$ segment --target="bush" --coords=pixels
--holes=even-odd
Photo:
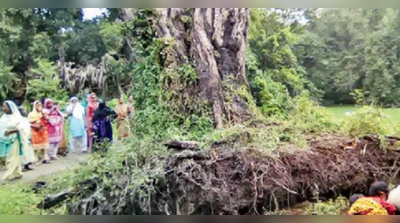
[[[348,201],[349,200],[343,197],[340,197],[335,200],[330,200],[326,202],[319,202],[312,204],[310,204],[307,208],[307,214],[310,215],[314,214],[319,215],[341,215],[345,212],[349,205]]]
[[[276,116],[281,117],[287,114],[290,108],[291,98],[287,89],[283,84],[273,81],[270,76],[264,74],[256,77],[252,83],[252,93],[256,101],[257,106],[261,109],[262,114],[269,116]]]
[[[304,132],[315,133],[330,132],[338,130],[338,125],[333,121],[333,117],[329,114],[327,110],[321,107],[314,102],[310,100],[308,93],[304,93],[294,99],[293,109],[289,118],[289,125],[291,128],[299,130]]]
[[[28,95],[27,99],[39,100],[45,97],[47,98],[51,98],[56,101],[68,101],[68,95],[66,91],[61,88],[60,84],[61,80],[58,78],[56,65],[48,60],[40,59],[36,59],[36,67],[30,71],[34,79],[29,80],[28,83],[27,90],[26,94]]]
[[[346,117],[343,122],[343,130],[342,128],[343,133],[349,135],[353,137],[360,137],[368,135],[374,135],[379,137],[382,143],[381,144],[382,148],[385,148],[385,136],[395,134],[396,130],[394,126],[391,122],[389,118],[385,115],[381,109],[370,106],[364,106],[359,108],[356,112],[351,115]]]

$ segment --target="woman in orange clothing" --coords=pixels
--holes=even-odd
[[[88,100],[88,105],[86,109],[86,124],[88,139],[88,148],[90,153],[92,151],[93,137],[93,131],[92,127],[93,125],[93,121],[94,115],[98,108],[98,106],[97,97],[95,93],[93,93],[89,95]]]
[[[39,159],[39,165],[42,161],[42,163],[49,163],[48,151],[49,145],[49,138],[47,128],[47,119],[45,115],[43,115],[42,109],[43,111],[42,103],[39,101],[35,101],[33,104],[33,108],[31,113],[28,115],[28,119],[31,125],[31,138],[33,147],[37,155],[38,161]]]

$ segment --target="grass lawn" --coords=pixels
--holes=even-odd
[[[349,112],[354,112],[357,108],[354,106],[337,106],[333,107],[327,107],[327,109],[333,116],[339,120],[341,120],[346,117],[346,113]],[[392,122],[394,125],[399,126],[400,126],[400,108],[391,108],[387,109],[383,109],[384,112]]]

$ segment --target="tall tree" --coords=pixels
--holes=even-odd
[[[155,19],[156,34],[157,38],[172,39],[173,43],[173,52],[170,53],[176,57],[167,57],[166,70],[177,70],[180,66],[187,65],[193,66],[198,77],[196,87],[191,93],[193,97],[199,97],[207,102],[212,109],[216,126],[220,128],[229,123],[240,123],[250,118],[252,114],[247,100],[238,94],[237,90],[244,87],[248,90],[248,85],[245,73],[245,56],[249,24],[249,9],[217,8],[213,9],[209,8],[201,9],[166,8],[164,9],[157,9],[157,19]],[[129,21],[136,12],[136,9],[122,9],[122,14],[125,20]]]

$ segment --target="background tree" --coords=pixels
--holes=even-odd
[[[398,31],[397,27],[398,9],[324,9],[307,24],[305,32],[299,36],[294,48],[300,62],[306,69],[308,78],[316,87],[325,92],[323,98],[324,104],[350,104],[354,103],[350,93],[357,89],[361,89],[366,93],[368,102],[374,102],[386,106],[392,106],[399,105],[397,85],[394,81],[398,75],[398,53],[397,47],[398,41]]]

